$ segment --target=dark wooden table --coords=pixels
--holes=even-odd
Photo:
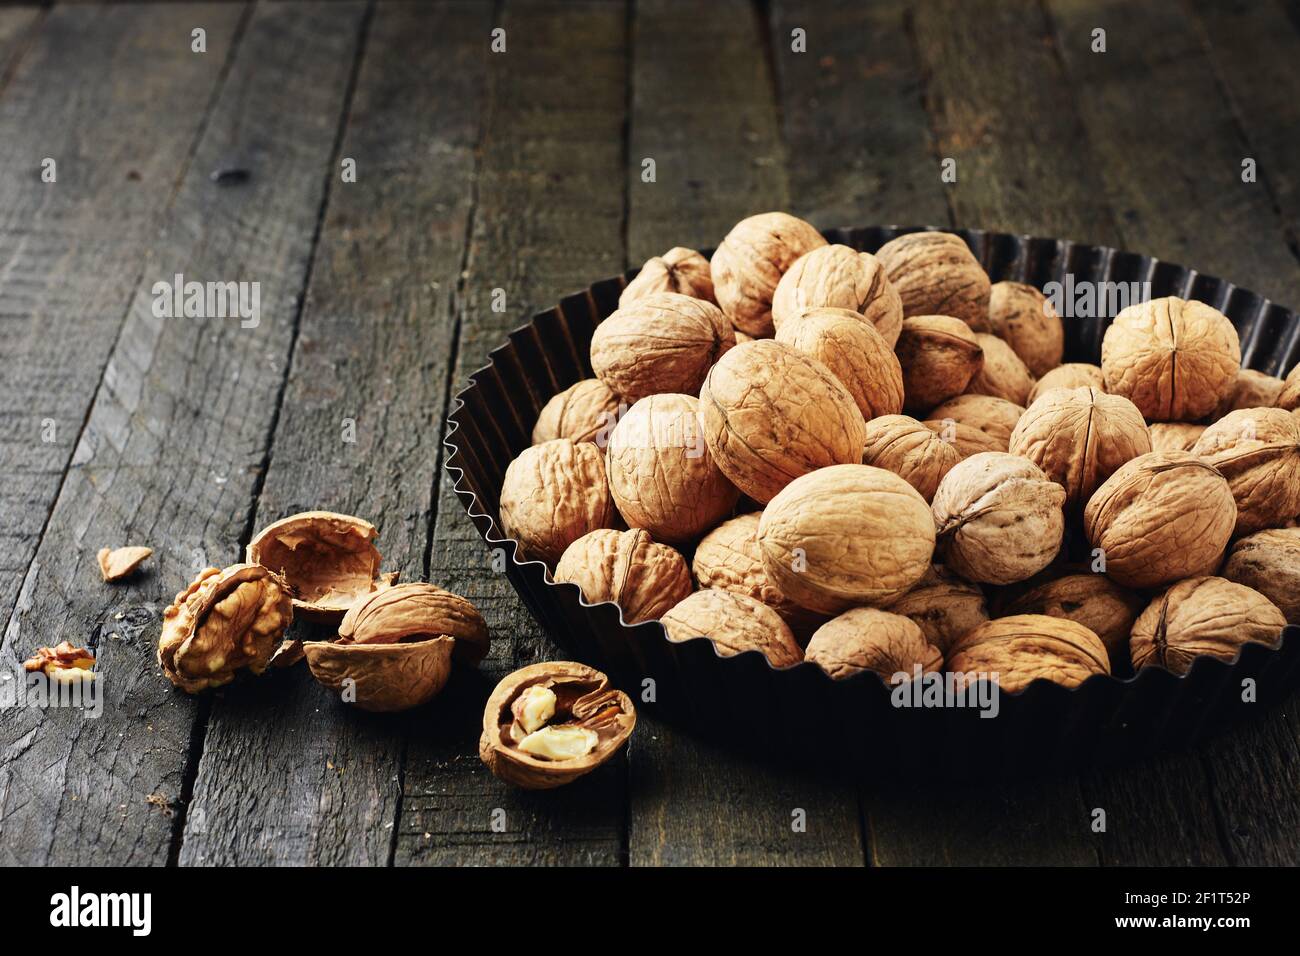
[[[1294,306],[1299,304],[1300,3],[1046,0],[850,3],[506,0],[501,3],[228,3],[0,7],[0,667],[9,672],[34,647],[64,639],[96,645],[106,702],[102,718],[16,707],[0,712],[0,863],[259,864],[1259,864],[1300,862],[1300,718],[1294,701],[1194,752],[1169,754],[1137,767],[996,787],[938,789],[901,779],[869,788],[796,776],[738,758],[645,717],[625,756],[579,784],[551,794],[522,794],[497,783],[475,756],[480,705],[501,673],[557,653],[493,565],[441,472],[443,422],[450,398],[508,330],[562,295],[674,245],[712,245],[744,214],[786,208],[822,226],[900,222],[976,226],[1113,244],[1200,267]],[[257,527],[311,507],[361,514],[379,524],[386,566],[466,594],[485,612],[496,639],[482,676],[459,674],[433,706],[398,718],[345,710],[301,668],[195,699],[171,690],[154,661],[161,611],[199,566],[234,562]],[[262,323],[155,318],[152,285],[174,277],[261,282]],[[157,549],[147,573],[125,586],[99,583],[96,549],[131,542]],[[956,160],[957,182],[940,181],[942,159]],[[493,29],[505,30],[506,53],[490,51]],[[1092,52],[1095,28],[1106,30],[1106,53]],[[1242,182],[1244,159],[1257,162],[1257,181]],[[192,52],[194,29],[205,30],[206,53]],[[56,182],[42,181],[44,159],[55,159]]]

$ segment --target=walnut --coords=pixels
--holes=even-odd
[[[553,565],[572,542],[593,529],[613,527],[619,519],[608,487],[604,453],[592,443],[577,443],[569,439],[557,439],[526,448],[508,467],[504,477],[499,506],[502,534],[518,541],[522,558]]]
[[[989,327],[988,311],[991,287],[987,274],[961,238],[945,232],[920,232],[897,237],[881,247],[876,254],[902,300],[905,317],[924,315],[956,316],[977,331],[987,331]]]
[[[1088,387],[1050,390],[1032,404],[1020,420],[1010,439],[1009,452],[1032,460],[1052,479],[1066,488],[1066,509],[1081,509],[1101,483],[1125,462],[1152,450],[1147,426],[1140,412],[1129,400]]]
[[[113,582],[130,577],[153,552],[151,548],[140,546],[129,546],[112,549],[103,547],[96,555],[103,582]]]
[[[924,315],[905,319],[896,349],[903,372],[904,384],[904,409],[909,413],[921,413],[965,391],[971,380],[983,366],[984,354],[975,333],[961,320],[942,315]]]
[[[1300,625],[1300,528],[1286,528],[1261,531],[1241,539],[1234,544],[1223,567],[1222,576],[1233,582],[1253,588],[1266,596],[1281,610],[1289,623]]]
[[[1276,400],[1276,406],[1286,410],[1300,412],[1300,364],[1296,364],[1287,375],[1284,380],[1283,386]]]
[[[1084,508],[1084,530],[1090,544],[1104,556],[1106,573],[1120,584],[1136,588],[1156,587],[1187,577],[1206,574],[1216,569],[1236,522],[1236,508],[1229,483],[1216,468],[1186,452],[1172,451],[1143,454],[1123,465],[1097,489]]]
[[[955,422],[975,428],[996,440],[996,446],[986,449],[1006,451],[1012,433],[1026,408],[1003,398],[981,394],[962,394],[941,404],[930,411],[927,418],[932,421],[951,419]]]
[[[670,608],[691,593],[695,585],[683,556],[669,546],[655,542],[645,530],[621,531],[602,529],[588,533],[569,546],[556,566],[554,581],[577,584],[587,603],[613,602],[620,608],[624,623],[634,624],[659,618]]]
[[[1035,614],[1021,614],[993,620],[972,629],[952,648],[947,664],[947,671],[965,674],[986,674],[994,677],[1003,692],[1021,691],[1036,679],[1044,679],[1069,687],[1076,686],[1094,674],[1110,674],[1106,648],[1096,634],[1083,625],[1067,619]]]
[[[1027,401],[1031,404],[1045,392],[1057,388],[1093,387],[1099,391],[1104,391],[1104,377],[1100,366],[1083,363],[1067,363],[1050,370],[1038,378],[1030,392]]]
[[[1254,641],[1275,647],[1287,622],[1281,611],[1259,591],[1220,577],[1201,576],[1179,581],[1157,596],[1139,616],[1133,628],[1130,644],[1133,666],[1138,669],[1151,666],[1163,667],[1177,674],[1188,673],[1196,657],[1206,656],[1230,662],[1235,660],[1244,644]]]
[[[532,443],[537,444],[559,438],[566,438],[578,442],[595,442],[602,447],[607,443],[608,436],[617,422],[621,407],[620,399],[599,379],[592,378],[580,381],[552,397],[542,409],[532,432]]]
[[[939,649],[928,642],[922,629],[908,617],[872,608],[860,607],[848,610],[820,627],[814,634],[805,651],[805,659],[818,665],[832,678],[842,679],[864,671],[873,671],[889,682],[900,673],[912,679],[918,666],[921,673],[937,672],[942,669],[943,657]]]
[[[942,420],[928,420],[921,423],[929,430],[956,450],[960,458],[964,459],[983,452],[1007,452],[1006,444],[999,438],[972,425],[946,418]]]
[[[662,394],[641,399],[625,414],[610,436],[606,459],[610,491],[624,520],[633,528],[644,528],[658,541],[676,544],[694,540],[731,513],[740,494],[714,462],[702,435],[698,400],[690,395]]]
[[[807,609],[833,615],[856,605],[880,605],[891,601],[918,581],[929,566],[934,548],[934,525],[923,497],[902,478],[883,469],[857,464],[826,467],[793,481],[769,503],[760,520],[758,538],[767,575],[784,595]]]
[[[769,337],[775,332],[771,311],[773,295],[782,276],[796,260],[808,252],[828,244],[819,232],[805,221],[781,212],[770,212],[749,217],[736,224],[715,251],[710,263],[716,299],[736,329],[756,337]]]
[[[1159,423],[1151,423],[1148,428],[1153,451],[1185,451],[1190,452],[1207,426],[1193,423],[1175,422]]]
[[[1060,365],[1064,352],[1064,330],[1061,320],[1050,302],[1037,288],[1023,283],[1005,281],[992,284],[988,308],[989,322],[993,333],[1006,342],[1034,376],[1040,376]]]
[[[61,684],[71,684],[93,681],[96,675],[93,669],[95,665],[95,655],[88,650],[76,647],[69,642],[64,641],[53,647],[40,647],[34,652],[33,656],[23,662],[24,672],[41,672],[51,681]]]
[[[712,642],[717,653],[725,657],[748,651],[759,651],[773,667],[784,668],[801,662],[803,654],[790,629],[773,608],[737,592],[710,588],[695,592],[665,613],[662,622],[671,641],[682,642],[698,638],[706,638]]]
[[[1107,391],[1130,399],[1149,421],[1192,421],[1209,415],[1233,390],[1240,365],[1240,349],[1236,330],[1224,314],[1201,302],[1168,297],[1134,305],[1122,310],[1105,333],[1102,349],[1102,365]]]
[[[824,466],[858,461],[861,456],[866,426],[851,394],[825,365],[783,344],[770,340],[759,340],[737,347],[725,355],[711,370],[699,395],[708,449],[722,471],[743,493],[764,504],[793,479]]]
[[[554,661],[535,664],[517,670],[500,681],[486,702],[479,748],[480,758],[494,775],[506,782],[527,790],[550,789],[570,783],[605,763],[618,752],[635,729],[636,715],[631,699],[623,692],[610,687],[607,675],[579,663]]]
[[[1233,411],[1205,430],[1191,452],[1216,467],[1228,481],[1237,505],[1237,518],[1234,534],[1240,536],[1271,527],[1282,526],[1300,514],[1300,420],[1284,410],[1276,408],[1250,408]]]
[[[1002,398],[1022,407],[1027,404],[1029,394],[1033,387],[1034,379],[1027,366],[1006,342],[994,335],[979,333],[976,338],[983,354],[983,363],[966,386],[966,393],[988,395]]]
[[[674,247],[661,256],[651,258],[646,261],[638,274],[624,289],[618,302],[621,308],[638,299],[661,292],[670,292],[689,296],[716,303],[709,261],[697,251],[682,247]]]
[[[937,434],[915,419],[901,415],[887,415],[868,421],[862,463],[890,471],[900,476],[918,492],[927,503],[931,501],[941,479],[961,460],[962,456],[953,444],[942,439]]]
[[[898,358],[892,348],[870,324],[864,323],[856,313],[836,308],[820,308],[807,311],[782,325],[777,331],[776,340],[818,360],[829,369],[848,390],[865,419],[901,412],[903,401],[903,377]]]
[[[646,396],[662,393],[697,393],[709,369],[719,357],[735,345],[734,331],[718,307],[704,300],[665,291],[638,298],[613,313],[597,326],[591,341],[590,356],[594,374],[623,400],[631,404]]]
[[[261,675],[293,618],[293,606],[288,585],[281,576],[258,564],[235,564],[225,569],[207,568],[165,609],[157,657],[167,678],[176,686],[191,694],[230,683],[240,669]]]
[[[892,349],[898,339],[903,319],[901,298],[886,277],[878,260],[870,254],[842,245],[827,245],[812,250],[795,261],[778,282],[772,301],[772,319],[777,332],[787,322],[809,310],[827,308],[848,310],[865,319]]]
[[[990,619],[984,594],[978,585],[963,581],[938,564],[928,569],[920,581],[900,597],[886,606],[889,611],[908,617],[916,623],[924,633],[928,642],[946,656],[953,645],[970,630]]]
[[[1048,478],[1037,465],[1023,458],[995,451],[973,455],[953,467],[941,482],[932,503],[939,552],[947,568],[971,581],[1005,585],[1026,579],[1046,567],[1060,551],[1065,525],[1063,509],[1066,495],[1062,487]]]
[[[1212,419],[1217,420],[1232,411],[1240,409],[1276,406],[1284,384],[1282,379],[1251,369],[1243,368],[1238,370],[1235,384],[1212,414]]]
[[[1028,589],[998,609],[1004,615],[1036,614],[1068,619],[1083,625],[1098,636],[1107,649],[1112,671],[1124,666],[1129,659],[1128,642],[1133,623],[1144,606],[1144,601],[1135,593],[1121,587],[1102,574],[1076,573],[1055,578]]]

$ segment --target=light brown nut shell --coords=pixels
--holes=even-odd
[[[428,583],[413,582],[392,586],[367,596],[352,606],[339,625],[337,644],[391,644],[442,636],[456,639],[454,658],[459,663],[475,666],[488,654],[490,637],[486,623],[476,607],[465,598]]]
[[[448,636],[415,642],[371,644],[342,644],[335,642],[304,642],[303,648],[311,673],[316,680],[362,710],[374,712],[394,712],[421,706],[434,698],[445,685],[450,673],[452,655],[457,642]]]
[[[1106,648],[1096,634],[1086,627],[1071,620],[1043,615],[1023,614],[992,620],[969,631],[951,650],[946,669],[955,673],[998,674],[997,681],[1001,691],[1014,692],[1024,689],[1035,679],[1044,679],[1072,688],[1093,675],[1110,673]]]
[[[528,790],[550,789],[570,783],[592,771],[613,757],[629,738],[635,728],[636,714],[631,699],[623,692],[611,687],[605,674],[576,662],[550,661],[527,666],[508,675],[497,684],[485,706],[479,749],[480,758],[493,774],[507,783]],[[514,719],[512,704],[524,691],[533,686],[545,687],[557,695],[557,710],[549,725],[574,724],[594,732],[598,739],[597,747],[586,756],[558,761],[534,757],[515,746],[509,733]]]
[[[554,581],[577,584],[587,603],[614,602],[621,609],[623,620],[629,624],[658,619],[670,608],[690,594],[695,586],[683,555],[672,548],[655,542],[645,530],[618,531],[605,529],[591,532],[570,545],[556,566]]]
[[[1205,575],[1217,568],[1236,521],[1236,508],[1228,482],[1216,468],[1185,452],[1152,452],[1128,461],[1098,488],[1084,508],[1084,531],[1090,544],[1104,554],[1106,574],[1122,585],[1135,588],[1158,587],[1186,577]]]
[[[873,671],[889,682],[900,673],[911,679],[919,665],[922,673],[936,672],[942,669],[943,657],[939,649],[928,642],[922,629],[910,619],[895,613],[863,607],[848,610],[820,627],[814,634],[805,651],[805,659],[818,665],[832,678],[842,679],[864,671]]]
[[[1158,422],[1150,424],[1148,428],[1153,451],[1183,451],[1190,452],[1204,431],[1206,426],[1194,423],[1174,422]]]
[[[902,300],[905,317],[921,315],[947,315],[959,318],[976,331],[989,330],[988,310],[991,288],[989,277],[961,238],[952,234],[940,232],[919,232],[898,237],[883,245],[875,254]]]
[[[720,356],[735,345],[734,332],[718,307],[704,300],[674,293],[655,293],[635,300],[613,313],[598,325],[592,337],[590,356],[594,374],[623,400],[631,403],[650,395],[662,393],[697,393],[709,369]]]
[[[759,340],[734,348],[715,365],[701,389],[700,400],[708,449],[720,469],[740,490],[761,504],[767,502],[793,479],[825,466],[859,461],[863,445],[866,424],[851,395],[826,366],[792,348],[771,340]]]
[[[1040,396],[1020,419],[1010,439],[1008,452],[1032,460],[1053,480],[1065,487],[1067,510],[1081,509],[1100,484],[1124,463],[1152,450],[1147,426],[1139,410],[1128,399],[1104,393],[1090,387],[1072,389],[1055,389]]]
[[[1104,377],[1100,366],[1084,363],[1068,363],[1049,370],[1037,379],[1027,398],[1030,405],[1045,392],[1057,388],[1093,387],[1099,391],[1104,391]]]
[[[992,332],[1008,344],[1025,364],[1032,375],[1040,376],[1060,365],[1064,352],[1064,332],[1062,323],[1051,303],[1037,288],[1023,283],[1005,281],[992,284],[988,310]]]
[[[1238,371],[1235,385],[1211,416],[1216,421],[1232,411],[1240,409],[1276,406],[1284,384],[1282,379],[1256,370],[1244,368]]]
[[[1219,577],[1203,576],[1179,581],[1157,596],[1138,618],[1133,629],[1130,644],[1133,665],[1137,669],[1152,666],[1163,667],[1177,674],[1186,674],[1197,656],[1206,656],[1232,662],[1245,644],[1251,641],[1276,646],[1286,622],[1284,615],[1267,597],[1252,588]]]
[[[671,292],[705,300],[716,304],[709,261],[697,251],[683,247],[674,247],[660,256],[650,258],[643,265],[639,273],[624,289],[618,302],[621,308],[638,299],[661,292]]]
[[[718,246],[711,259],[711,272],[717,301],[736,329],[756,337],[772,336],[775,330],[771,313],[773,295],[783,274],[801,255],[827,244],[819,232],[805,221],[781,212],[770,212],[749,217],[737,223]]]
[[[740,494],[715,463],[702,435],[698,400],[690,395],[664,394],[641,399],[626,412],[610,437],[606,460],[611,494],[624,520],[633,528],[644,528],[658,541],[673,544],[692,542],[732,512]]]
[[[1250,587],[1263,594],[1280,609],[1290,624],[1300,625],[1300,528],[1286,528],[1261,531],[1237,541],[1232,548],[1222,570],[1222,576],[1230,581]]]
[[[855,605],[885,605],[916,583],[928,569],[934,549],[934,526],[924,499],[910,484],[890,471],[854,463],[825,468],[791,482],[763,511],[758,534],[765,570],[781,592],[800,605],[823,614],[835,614]]]
[[[153,554],[152,548],[140,546],[127,546],[113,549],[103,548],[96,554],[103,582],[114,582],[128,577],[134,573],[144,561]]]
[[[1130,398],[1149,421],[1192,421],[1211,414],[1235,387],[1241,357],[1237,333],[1225,315],[1204,303],[1168,297],[1130,306],[1119,313],[1104,335],[1101,362],[1108,392]]]
[[[164,611],[157,657],[166,677],[176,686],[191,694],[229,683],[240,669],[262,674],[293,618],[293,605],[287,583],[277,574],[258,564],[235,564],[224,569],[206,568]]]
[[[760,651],[773,667],[784,668],[799,663],[803,658],[803,652],[790,629],[774,609],[745,595],[731,591],[710,588],[694,592],[665,613],[661,620],[671,641],[681,642],[704,637],[712,642],[718,654],[725,657],[752,650]]]
[[[904,410],[911,414],[923,413],[950,398],[963,393],[974,376],[983,367],[984,355],[976,334],[960,319],[939,315],[924,315],[905,318],[896,348],[904,378]]]
[[[551,567],[573,541],[592,530],[616,526],[618,516],[609,490],[603,451],[592,443],[577,443],[569,439],[557,439],[526,448],[507,468],[501,492],[499,509],[502,534],[519,542],[522,560],[542,560]]]
[[[862,463],[887,470],[901,477],[918,492],[927,503],[931,501],[942,477],[963,458],[953,444],[944,440],[927,426],[905,415],[887,415],[868,421]]]
[[[903,378],[900,363],[890,344],[857,314],[841,309],[821,308],[807,311],[783,324],[776,334],[776,341],[791,347],[823,363],[848,390],[865,419],[900,413],[903,402]]]
[[[1003,398],[980,394],[963,394],[947,401],[931,410],[927,417],[931,421],[941,421],[947,419],[978,429],[997,441],[999,447],[987,449],[1006,451],[1012,433],[1026,408]]]
[[[617,420],[621,404],[619,398],[599,379],[592,378],[580,381],[552,397],[544,406],[532,431],[533,445],[562,437],[578,442],[594,442],[603,447]]]
[[[1276,406],[1291,411],[1300,411],[1300,364],[1296,364],[1285,377],[1283,386],[1276,400]]]
[[[777,285],[772,302],[772,320],[777,331],[787,322],[810,310],[828,308],[848,310],[865,319],[892,349],[900,333],[903,315],[901,298],[886,277],[883,268],[873,255],[842,245],[825,245],[808,252],[793,263]]]
[[[373,544],[378,534],[372,523],[353,516],[325,511],[310,511],[287,516],[265,527],[253,537],[246,549],[246,560],[282,574],[292,591],[295,614],[304,619],[326,623],[336,623],[356,600],[386,583],[380,580],[381,554]]]
[[[1237,508],[1236,536],[1247,535],[1266,528],[1283,526],[1300,514],[1300,420],[1287,411],[1276,408],[1252,408],[1233,411],[1204,430],[1191,452],[1216,467],[1229,482]]]
[[[1118,585],[1102,574],[1081,573],[1064,575],[1033,587],[1005,605],[1001,610],[1005,616],[1031,614],[1063,618],[1079,623],[1097,635],[1106,647],[1113,672],[1129,660],[1128,640],[1135,620],[1146,604],[1140,596]]]
[[[903,595],[887,606],[888,611],[908,617],[920,627],[929,643],[935,646],[945,657],[956,642],[973,628],[989,620],[989,612],[984,594],[979,586],[965,581],[951,574],[941,566],[937,565],[929,569],[919,582]]]
[[[977,454],[988,452],[1007,452],[1006,444],[997,436],[984,431],[972,425],[946,418],[941,420],[928,420],[922,423],[928,429],[946,443],[952,446],[963,460]]]
[[[1065,490],[1029,460],[1005,453],[990,452],[973,455],[951,469],[940,484],[932,504],[939,553],[948,569],[969,580],[982,583],[1007,584],[1023,580],[1044,569],[1058,554],[1063,539]]]
[[[1025,407],[1034,383],[1034,379],[1027,366],[1005,341],[993,335],[980,333],[976,337],[983,354],[983,364],[967,384],[966,393],[995,396]]]

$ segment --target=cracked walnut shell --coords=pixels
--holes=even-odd
[[[782,212],[769,212],[748,217],[736,224],[718,246],[711,259],[711,270],[716,300],[737,330],[756,337],[772,336],[775,330],[771,311],[773,296],[781,278],[794,262],[806,253],[828,244],[819,232],[807,222]]]
[[[506,469],[500,496],[499,512],[502,534],[519,542],[521,560],[542,560],[551,567],[574,540],[595,529],[613,527],[619,519],[609,490],[603,451],[592,443],[578,443],[568,439],[557,439],[526,448]]]
[[[1133,628],[1130,644],[1133,665],[1137,669],[1153,666],[1163,667],[1178,675],[1187,673],[1197,657],[1206,656],[1229,662],[1234,661],[1245,643],[1256,642],[1275,647],[1287,622],[1282,612],[1260,592],[1220,577],[1204,576],[1179,581],[1157,596],[1138,618]]]
[[[813,635],[805,651],[805,659],[816,664],[832,678],[840,679],[871,670],[889,682],[901,673],[909,680],[918,672],[929,673],[942,670],[943,657],[939,649],[929,643],[922,629],[908,617],[868,607],[849,609],[820,627]]]
[[[1098,636],[1086,627],[1068,619],[1035,614],[1023,614],[996,619],[974,628],[955,645],[949,656],[947,670],[954,673],[995,675],[1000,689],[1005,692],[1015,692],[1025,689],[1033,680],[1042,679],[1073,688],[1094,674],[1110,674],[1107,650]]]
[[[1191,452],[1217,468],[1228,481],[1237,507],[1236,536],[1247,535],[1266,528],[1283,526],[1300,514],[1300,419],[1279,408],[1250,408],[1233,411],[1204,430]]]
[[[983,332],[990,328],[988,313],[991,289],[990,279],[964,241],[954,234],[933,231],[907,234],[885,243],[875,254],[885,268],[886,275],[901,297],[905,318],[920,315],[943,315],[956,317],[976,331]]]
[[[644,264],[638,274],[624,289],[618,302],[621,308],[640,298],[663,292],[670,292],[689,296],[716,303],[709,261],[697,251],[682,247],[674,247],[660,256],[650,258]]]
[[[942,478],[962,459],[962,455],[951,442],[946,441],[928,427],[912,418],[901,415],[885,415],[867,422],[862,464],[885,469],[901,477],[916,490],[927,503],[931,501]]]
[[[808,252],[793,263],[778,283],[772,300],[772,318],[776,330],[808,311],[825,308],[843,309],[856,314],[859,321],[865,319],[892,350],[900,333],[903,316],[901,299],[886,277],[883,268],[873,255],[842,245],[826,245]]]
[[[748,651],[759,651],[772,667],[783,668],[799,663],[803,658],[803,652],[790,629],[774,609],[743,594],[715,588],[698,590],[680,602],[663,615],[661,621],[670,640],[678,643],[701,638],[708,639],[719,656],[728,657]]]
[[[864,419],[896,414],[902,410],[904,389],[902,371],[897,355],[883,337],[854,313],[839,308],[820,308],[805,312],[778,328],[775,339],[819,361],[829,369],[851,394]]]
[[[566,438],[578,442],[594,442],[604,448],[610,433],[617,422],[621,406],[620,399],[599,379],[592,378],[580,381],[552,397],[543,407],[532,431],[532,443],[537,444],[559,438]]]
[[[655,542],[645,530],[637,529],[626,531],[602,529],[583,536],[568,547],[555,568],[554,581],[576,584],[588,603],[612,602],[619,606],[624,622],[630,625],[660,618],[665,612],[692,592],[694,583],[683,556],[672,547]]]
[[[1263,594],[1277,606],[1290,624],[1300,625],[1300,528],[1285,528],[1261,531],[1241,539],[1234,544],[1221,572],[1225,579],[1253,588]]]
[[[937,405],[964,392],[975,375],[983,366],[984,354],[976,335],[961,319],[940,315],[925,315],[906,318],[896,348],[904,377],[904,410],[910,414],[923,413]]]
[[[1034,376],[1040,376],[1060,365],[1064,352],[1064,331],[1062,323],[1051,303],[1036,287],[1022,283],[1004,281],[992,284],[988,309],[991,331],[1009,345]]]

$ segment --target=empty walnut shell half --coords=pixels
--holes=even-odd
[[[257,533],[246,548],[247,561],[265,567],[282,575],[292,591],[295,614],[307,620],[330,623],[339,621],[354,602],[364,595],[391,582],[394,576],[380,577],[381,556],[374,543],[378,533],[372,524],[358,517],[323,511],[313,511],[292,515],[275,522]]]
[[[694,587],[690,571],[682,555],[670,546],[655,542],[644,529],[621,531],[603,529],[588,533],[569,546],[556,566],[554,581],[576,584],[588,603],[612,602],[618,605],[627,624],[660,618],[667,610],[691,593]]]
[[[992,620],[969,631],[951,650],[947,665],[948,672],[995,676],[1001,690],[1012,693],[1021,690],[1037,679],[1044,679],[1069,687],[1076,686],[1094,674],[1110,674],[1107,650],[1098,636],[1086,627],[1071,620],[1035,614],[1023,614]]]
[[[640,298],[662,292],[670,292],[689,296],[716,303],[709,261],[697,251],[683,247],[674,247],[663,254],[647,260],[638,274],[624,289],[619,300],[620,308]]]
[[[662,623],[670,640],[677,643],[704,637],[711,641],[718,655],[725,657],[752,650],[761,652],[773,667],[788,667],[802,660],[803,652],[790,629],[772,607],[741,594],[709,587],[693,593],[663,615]]]
[[[170,682],[192,694],[229,683],[240,669],[262,674],[293,618],[293,604],[287,582],[282,577],[259,564],[235,564],[225,569],[207,568],[165,609],[157,658]]]
[[[873,671],[889,682],[899,673],[911,679],[919,666],[921,674],[941,670],[943,654],[928,641],[922,629],[910,618],[897,614],[866,607],[851,609],[827,622],[814,633],[805,651],[805,659],[818,665],[832,678],[841,679],[865,671]]]
[[[628,695],[611,687],[605,674],[577,662],[545,662],[527,666],[508,675],[495,687],[486,704],[479,747],[480,758],[495,776],[517,787],[532,790],[549,789],[568,784],[608,761],[624,744],[635,728],[636,714]]]
[[[1230,662],[1235,660],[1244,644],[1255,641],[1272,647],[1278,643],[1286,621],[1281,611],[1261,593],[1251,588],[1219,577],[1205,576],[1180,581],[1161,593],[1139,616],[1133,628],[1130,645],[1134,668],[1161,666],[1177,674],[1187,673],[1197,656],[1207,656]]]

